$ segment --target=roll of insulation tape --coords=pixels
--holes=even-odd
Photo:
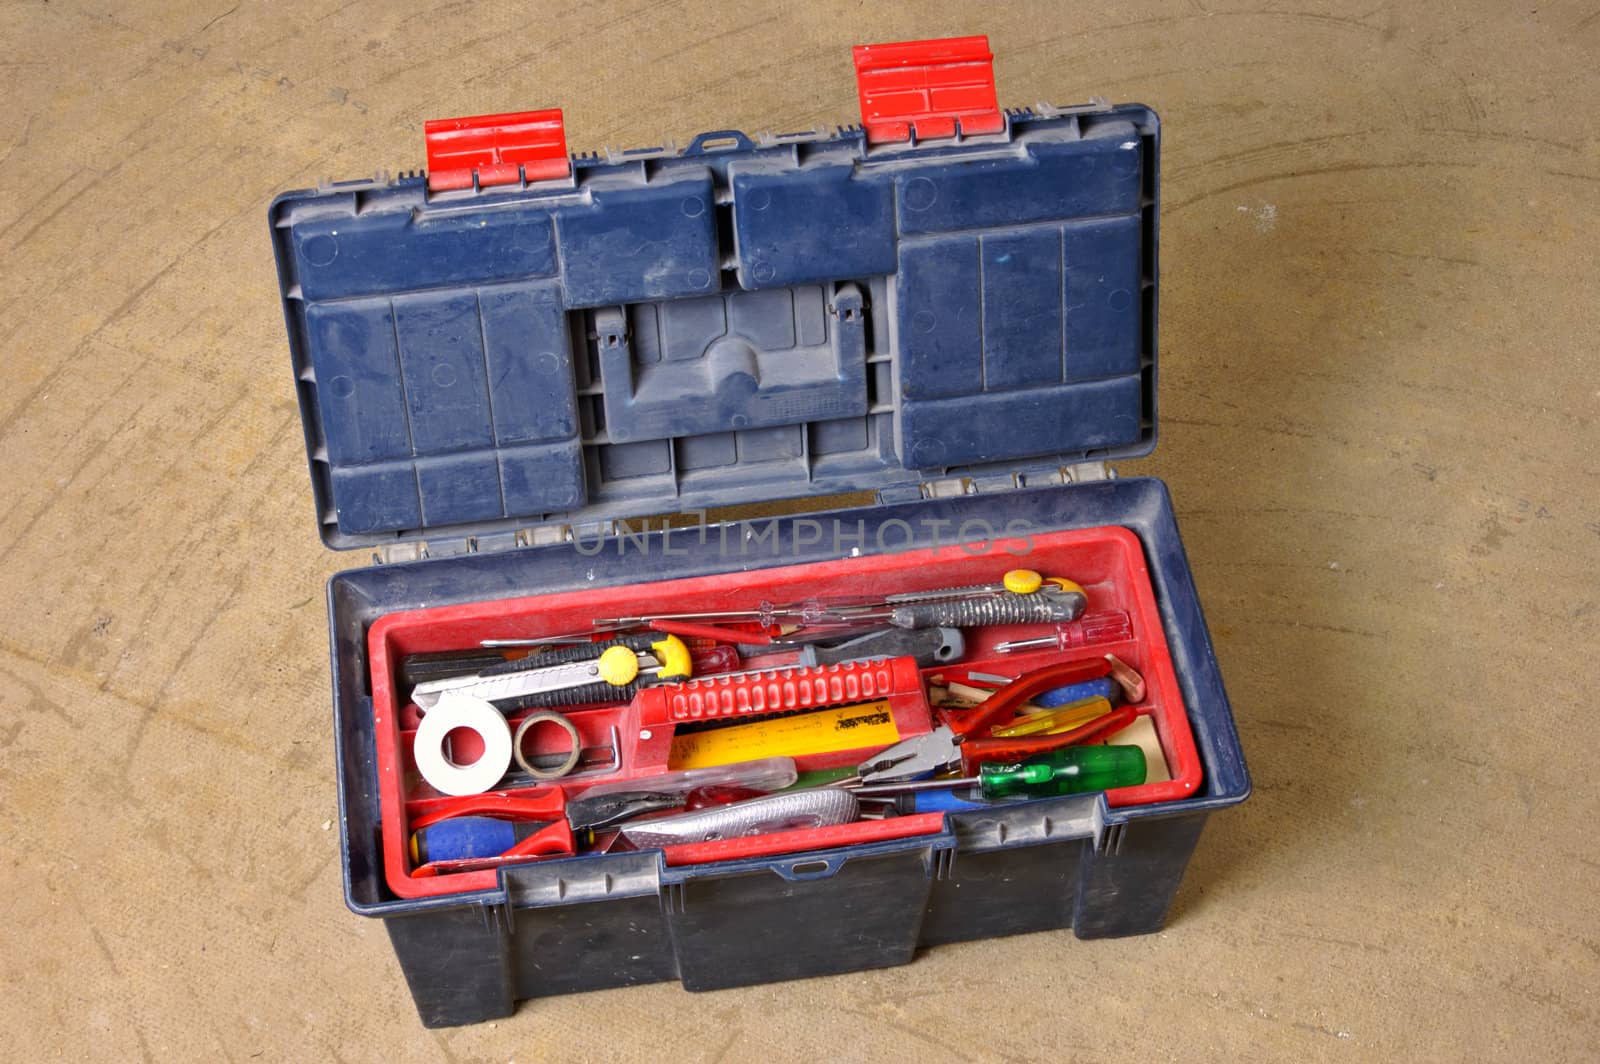
[[[512,758],[512,740],[510,727],[503,714],[487,701],[460,694],[445,694],[423,717],[415,734],[413,752],[418,769],[428,783],[444,794],[458,796],[482,793],[492,788],[506,773]],[[456,729],[469,729],[482,738],[484,752],[476,761],[465,765],[456,763],[445,750],[447,736]]]
[[[515,730],[512,743],[513,754],[519,766],[534,779],[552,779],[567,775],[577,766],[581,758],[582,742],[576,726],[564,715],[551,711],[536,711],[523,719]],[[551,769],[545,769],[536,765],[525,756],[522,743],[526,734],[534,726],[542,723],[551,724],[565,731],[569,737],[570,747],[562,763]],[[633,651],[628,651],[629,655],[637,661]]]

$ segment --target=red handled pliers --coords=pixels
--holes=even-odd
[[[990,737],[990,729],[1011,719],[1022,705],[1041,692],[1106,676],[1111,667],[1103,657],[1085,661],[1049,666],[1021,676],[992,694],[976,707],[964,710],[940,708],[946,722],[931,732],[894,744],[857,768],[864,784],[896,782],[957,768],[965,775],[974,775],[981,762],[1012,762],[1077,743],[1108,729],[1113,722],[1104,717],[1080,728],[1061,734],[1012,738]]]
[[[570,856],[577,852],[575,835],[566,815],[566,797],[559,786],[525,789],[516,796],[491,793],[466,796],[412,819],[408,827],[413,833],[448,819],[465,816],[484,816],[508,820],[548,822],[543,828],[521,840],[499,856],[430,861],[412,871],[412,877],[423,878],[442,874],[492,868],[538,856]]]
[[[642,789],[568,800],[559,786],[520,789],[516,794],[486,793],[459,798],[412,819],[409,828],[413,833],[445,820],[463,816],[486,816],[500,819],[548,823],[501,854],[491,856],[438,860],[419,865],[411,874],[419,878],[452,873],[489,869],[542,857],[572,856],[577,853],[579,841],[590,839],[593,832],[637,815],[674,809],[684,805],[683,795],[649,790]]]

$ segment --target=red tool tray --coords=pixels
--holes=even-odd
[[[407,821],[441,796],[419,776],[409,750],[417,719],[415,706],[397,704],[398,665],[406,655],[476,647],[484,638],[529,638],[586,630],[595,618],[653,609],[689,612],[749,607],[763,600],[780,601],[837,596],[869,596],[990,582],[1020,564],[1077,581],[1088,594],[1091,610],[1126,610],[1132,621],[1133,639],[1067,651],[1045,650],[997,655],[993,644],[1047,631],[1042,625],[969,630],[964,666],[1014,675],[1054,662],[1114,653],[1143,674],[1148,692],[1135,709],[1154,724],[1172,779],[1107,792],[1107,803],[1114,807],[1173,801],[1193,795],[1201,784],[1202,768],[1181,696],[1138,537],[1121,526],[1035,534],[1024,557],[1013,556],[997,546],[983,554],[968,554],[962,547],[946,547],[655,583],[479,602],[388,614],[369,630],[385,873],[390,889],[403,898],[494,888],[498,873],[492,869],[423,878],[411,877]],[[669,865],[781,853],[938,832],[943,815],[927,814],[799,832],[668,848]],[[607,745],[626,707],[609,707],[569,712],[585,746]],[[632,775],[625,764],[619,772],[550,781],[574,794],[592,785]],[[622,745],[624,760],[634,746],[625,738]]]

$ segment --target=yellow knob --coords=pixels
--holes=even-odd
[[[1002,582],[1005,589],[1010,592],[1021,594],[1029,594],[1038,590],[1042,584],[1042,577],[1038,572],[1026,569],[1014,569],[1006,572],[1003,576]]]
[[[598,667],[601,678],[611,685],[624,686],[630,683],[637,677],[639,670],[638,656],[635,652],[624,646],[614,646],[602,653],[598,660]]]

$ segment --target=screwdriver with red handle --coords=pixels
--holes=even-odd
[[[1035,637],[1003,641],[994,646],[998,654],[1049,648],[1064,650],[1077,649],[1092,645],[1127,641],[1133,638],[1131,618],[1124,610],[1101,610],[1086,613],[1074,621],[1056,624],[1050,633]]]

